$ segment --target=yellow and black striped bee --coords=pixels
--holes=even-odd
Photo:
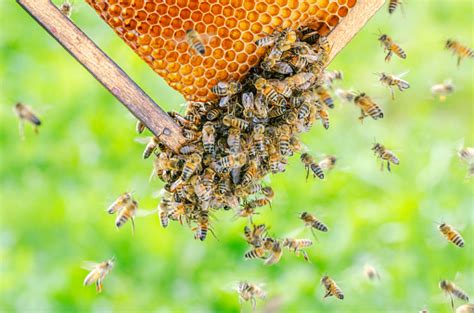
[[[440,289],[442,289],[445,293],[449,295],[451,302],[452,309],[454,310],[454,301],[453,296],[459,299],[464,301],[469,302],[469,297],[466,292],[465,292],[458,287],[453,283],[449,281],[445,280],[441,280],[439,284]]]
[[[390,0],[389,3],[388,10],[389,14],[393,14],[397,8],[398,6],[402,6],[403,4],[403,0]]]
[[[465,245],[463,237],[462,237],[458,231],[454,229],[451,225],[444,223],[438,224],[438,228],[442,235],[449,241],[455,245],[461,248]]]
[[[388,162],[387,163],[387,168],[390,173],[391,170],[390,165],[391,163],[397,165],[399,165],[399,160],[395,154],[391,151],[385,148],[382,144],[376,143],[375,143],[372,148],[372,149],[377,156],[377,158],[378,158],[382,159],[381,170],[383,170],[384,161]]]
[[[459,66],[461,62],[462,59],[467,58],[474,58],[474,50],[466,46],[455,40],[449,39],[446,41],[445,48],[451,51],[458,57],[457,64]]]
[[[379,79],[381,83],[385,85],[389,88],[391,93],[392,99],[395,99],[394,94],[393,88],[391,87],[398,87],[398,89],[402,92],[410,87],[409,83],[406,81],[395,75],[389,74],[390,73],[385,73],[381,72],[383,73],[379,73]]]
[[[379,105],[374,102],[367,94],[363,93],[359,93],[354,99],[354,103],[359,107],[361,111],[361,115],[358,119],[362,122],[363,121],[365,117],[369,116],[373,118],[375,120],[383,118],[384,116],[383,112]]]
[[[186,30],[185,38],[190,47],[201,56],[205,55],[206,50],[205,47],[204,42],[201,36],[196,30],[192,29],[187,29],[189,30]]]
[[[256,306],[256,299],[265,299],[266,295],[266,294],[261,284],[253,284],[246,281],[240,281],[237,286],[236,289],[239,295],[239,301],[242,307],[242,301],[250,301],[252,306],[253,311],[255,312]]]
[[[85,278],[83,283],[85,287],[94,283],[96,284],[96,288],[97,292],[101,292],[103,288],[103,282],[108,273],[113,269],[115,262],[115,258],[110,259],[100,263],[90,262],[84,262],[83,268],[90,271],[88,275]]]
[[[326,275],[321,278],[321,284],[325,287],[326,291],[324,298],[332,296],[334,296],[339,299],[342,300],[344,299],[344,295],[342,291],[332,278]]]
[[[385,34],[382,34],[378,39],[381,43],[383,45],[385,53],[386,52],[388,52],[385,58],[385,62],[389,62],[393,54],[394,54],[403,59],[406,59],[407,56],[403,49],[391,39],[392,38]]]
[[[305,166],[305,168],[307,172],[306,179],[308,178],[310,169],[312,172],[314,177],[318,177],[320,179],[324,179],[325,176],[323,171],[316,161],[315,162],[312,156],[307,153],[302,153],[300,157],[301,160]]]
[[[309,227],[314,236],[314,232],[313,229],[319,230],[319,231],[323,232],[327,232],[328,228],[323,222],[318,219],[313,215],[307,212],[302,212],[299,217],[304,223],[306,227]]]

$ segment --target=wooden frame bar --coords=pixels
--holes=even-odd
[[[180,128],[169,115],[165,112],[112,60],[85,34],[68,18],[62,14],[56,6],[49,0],[16,0],[20,5],[81,64],[107,89],[138,119],[143,122],[152,133],[159,138],[162,143],[177,152],[186,141],[181,132]]]

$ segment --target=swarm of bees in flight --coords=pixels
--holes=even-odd
[[[271,204],[274,194],[272,188],[263,184],[262,180],[266,175],[284,172],[289,157],[299,153],[308,179],[309,175],[322,179],[336,164],[336,156],[327,156],[319,160],[304,150],[299,134],[310,130],[314,123],[319,121],[325,130],[329,128],[329,110],[334,109],[334,101],[329,92],[335,80],[342,80],[343,72],[327,70],[331,45],[326,38],[306,26],[295,30],[289,28],[277,30],[256,41],[256,45],[267,49],[265,57],[242,81],[219,82],[211,91],[220,98],[216,101],[204,102],[188,102],[184,115],[174,112],[168,114],[181,126],[188,143],[176,153],[162,145],[156,137],[151,137],[148,141],[142,157],[148,158],[154,154],[152,177],[157,177],[165,183],[157,210],[145,211],[138,209],[138,203],[129,192],[123,194],[106,209],[109,214],[117,214],[115,224],[118,229],[130,220],[134,231],[134,217],[157,212],[162,226],[167,227],[170,220],[191,226],[195,239],[205,240],[209,231],[213,233],[210,218],[213,210],[234,210],[235,217],[248,218],[250,224],[244,227],[244,238],[252,248],[244,254],[244,259],[263,259],[266,265],[278,264],[284,248],[309,262],[309,257],[305,250],[313,244],[312,240],[295,238],[273,238],[268,235],[268,227],[264,224],[254,224],[252,218],[260,208]],[[333,92],[344,102],[353,102],[360,110],[360,122],[369,117],[375,120],[384,118],[383,109],[365,93],[338,89]],[[113,258],[100,263],[87,262],[83,268],[90,270],[84,281],[84,285],[95,284],[98,292],[102,291],[104,279],[116,264]],[[262,285],[241,281],[235,288],[241,301],[250,301],[255,310],[257,299],[265,299],[265,292]],[[385,61],[389,62],[394,54],[404,60],[408,55],[388,34],[380,34],[378,38],[386,53]],[[411,85],[399,76],[387,73],[377,73],[380,83],[388,87],[394,100],[394,87],[403,92]],[[28,121],[37,128],[42,123],[29,107],[18,102],[13,109],[20,119],[20,133],[23,138],[23,121]],[[372,150],[382,162],[381,167],[400,164],[398,157],[381,143],[374,143]],[[443,279],[438,285],[450,298],[454,309],[453,297],[469,302],[469,296],[452,282]],[[463,58],[474,58],[473,50],[450,38],[445,47],[458,57],[458,66]],[[299,217],[304,225],[314,234],[315,230],[327,233],[328,227],[311,213],[302,212]],[[451,226],[442,222],[438,227],[441,234],[457,247],[464,248],[464,238]],[[324,298],[333,296],[344,300],[344,293],[332,278],[324,274],[320,281],[325,290]],[[191,29],[186,32],[186,39],[193,53],[204,54],[206,48],[200,34]],[[431,92],[442,101],[455,89],[450,80],[432,87]],[[468,176],[474,176],[474,148],[459,149],[458,157],[469,166]],[[375,268],[367,264],[364,268],[364,274],[369,280],[381,279]],[[58,9],[70,18],[73,3],[66,1]],[[402,0],[390,0],[389,5],[390,15],[402,4]],[[474,312],[472,303],[459,306],[457,312]],[[145,129],[145,125],[138,121],[136,131],[141,134]]]

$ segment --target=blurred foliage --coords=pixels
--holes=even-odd
[[[331,128],[326,132],[319,124],[302,137],[310,151],[317,154],[333,154],[339,157],[338,167],[323,181],[305,180],[304,170],[297,157],[292,158],[286,172],[270,179],[276,194],[272,209],[264,208],[255,221],[268,223],[274,235],[281,236],[302,228],[296,213],[305,210],[316,212],[330,227],[330,232],[318,236],[319,240],[309,251],[311,264],[287,252],[277,266],[266,267],[260,262],[244,261],[242,257],[247,247],[241,235],[245,220],[233,220],[231,212],[217,212],[214,228],[218,241],[211,236],[203,243],[194,240],[190,230],[174,222],[164,231],[155,216],[136,220],[137,230],[133,238],[129,224],[118,232],[104,209],[121,192],[133,190],[142,208],[154,208],[159,201],[152,196],[162,187],[159,181],[147,181],[152,165],[141,157],[143,146],[135,142],[134,118],[13,1],[0,1],[0,109],[1,185],[0,246],[0,311],[108,312],[117,311],[184,312],[239,311],[239,302],[231,284],[242,279],[265,283],[269,295],[266,301],[258,301],[258,309],[267,308],[266,312],[416,312],[424,307],[433,312],[450,312],[449,301],[438,288],[439,279],[453,280],[467,292],[474,296],[474,274],[473,181],[465,180],[466,168],[456,157],[456,147],[462,142],[473,147],[473,61],[467,59],[457,69],[456,59],[443,49],[445,39],[453,37],[470,46],[473,42],[472,1],[406,1],[404,13],[398,11],[392,16],[383,8],[332,63],[331,68],[344,70],[345,78],[338,86],[367,92],[380,102],[386,113],[384,120],[357,122],[358,110],[351,104],[339,104],[331,113]],[[173,91],[112,32],[86,4],[77,0],[72,19],[165,109],[181,110],[182,98]],[[82,260],[101,261],[112,256],[117,258],[116,268],[106,280],[104,293],[97,295],[93,287],[83,288],[82,281],[87,272],[80,268]],[[33,106],[44,121],[38,136],[26,126],[26,141],[19,140],[17,120],[10,109],[17,100]],[[411,88],[391,101],[388,89],[381,87],[373,73],[384,71],[396,74],[407,71]],[[369,149],[375,138],[399,154],[402,163],[390,173],[379,171],[379,164]],[[379,29],[391,35],[408,53],[406,61],[395,57],[387,65],[375,34]],[[466,248],[458,249],[441,238],[434,222],[445,221],[457,227],[466,239]],[[323,301],[319,279],[324,272],[333,277],[347,295],[344,301],[330,298]],[[456,86],[456,92],[443,103],[431,97],[430,86],[450,77]],[[362,269],[364,262],[372,263],[381,273],[381,281],[373,284],[363,280]],[[312,238],[306,229],[300,236]]]

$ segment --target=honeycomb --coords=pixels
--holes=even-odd
[[[263,1],[247,0],[156,0],[149,1],[140,0],[86,0],[129,46],[157,73],[173,88],[180,92],[189,101],[206,101],[216,99],[209,89],[221,81],[240,80],[259,60],[266,50],[256,46],[254,42],[277,28],[308,26],[318,31],[320,35],[326,36],[356,4],[357,0],[267,0]],[[203,56],[194,52],[189,46],[185,38],[186,30],[195,29],[200,35],[205,44],[206,50]]]

